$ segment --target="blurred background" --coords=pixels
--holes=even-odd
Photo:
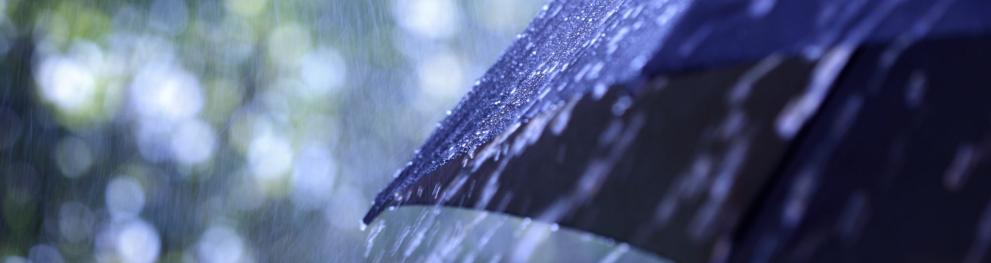
[[[538,0],[394,0],[364,1],[338,0],[0,0],[0,231],[0,262],[170,262],[367,261],[430,254],[400,241],[411,229],[381,224],[366,230],[359,223],[374,195],[410,157],[443,116],[514,39],[545,2]],[[384,220],[422,220],[424,212],[412,210],[386,216]],[[487,222],[470,213],[446,211],[453,222]],[[510,229],[520,229],[519,219],[511,219]],[[424,226],[419,238],[438,223]],[[506,243],[513,243],[513,231],[508,231]]]

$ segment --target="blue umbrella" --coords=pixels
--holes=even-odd
[[[380,193],[364,220],[367,224],[388,208],[406,205],[438,205],[482,209],[551,222],[622,241],[678,261],[856,261],[981,261],[991,241],[990,179],[977,176],[991,173],[991,167],[983,159],[991,144],[991,89],[987,89],[991,66],[991,1],[860,1],[848,0],[665,1],[552,1],[440,125],[395,180]]]

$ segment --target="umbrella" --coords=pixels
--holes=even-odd
[[[368,223],[388,208],[406,205],[440,205],[480,209],[531,218],[608,237],[678,261],[861,260],[981,261],[991,241],[991,192],[984,191],[991,181],[976,175],[991,173],[983,157],[991,147],[991,90],[987,89],[991,39],[991,1],[952,1],[788,1],[670,0],[666,1],[552,1],[452,111],[391,183],[379,194],[364,221]]]

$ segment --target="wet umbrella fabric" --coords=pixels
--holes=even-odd
[[[990,3],[977,1],[670,1],[595,2],[591,1],[553,1],[519,39],[450,114],[394,182],[380,194],[364,221],[369,222],[389,206],[438,204],[494,211],[556,223],[622,241],[671,259],[692,262],[712,260],[759,261],[766,259],[816,260],[923,259],[929,261],[980,261],[991,242],[991,211],[986,190],[991,182],[976,175],[991,173],[983,158],[990,145],[991,105],[986,70],[991,67]]]

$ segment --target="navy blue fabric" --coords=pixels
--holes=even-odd
[[[654,75],[724,66],[755,61],[772,54],[801,55],[815,56],[818,52],[843,43],[853,45],[893,41],[900,37],[921,38],[938,38],[974,35],[991,32],[991,1],[981,0],[893,0],[877,1],[855,0],[769,0],[774,5],[766,14],[756,15],[751,11],[755,1],[725,0],[701,0],[694,3],[644,70],[646,75]],[[912,36],[917,28],[920,35]]]

